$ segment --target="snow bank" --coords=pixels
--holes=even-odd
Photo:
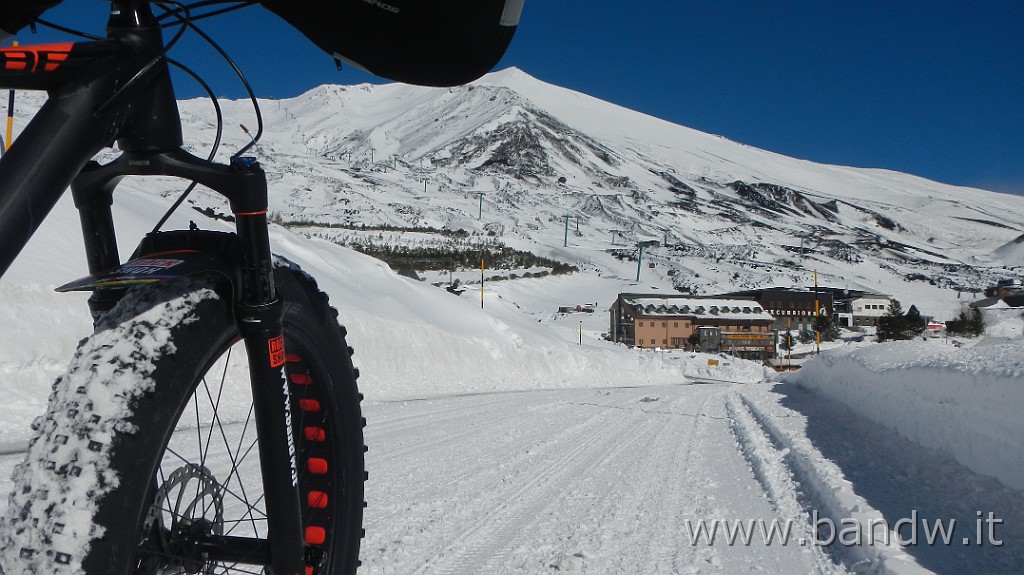
[[[893,342],[861,348],[830,351],[809,362],[800,370],[780,377],[782,381],[795,383],[845,404],[862,415],[921,445],[944,453],[976,472],[993,477],[1011,488],[1024,489],[1024,417],[1024,339],[998,340],[990,339],[970,348],[957,349],[937,342]]]
[[[985,324],[985,333],[989,336],[1008,338],[1017,338],[1024,337],[1024,317],[1020,308],[1012,308],[1006,307],[994,309],[992,308],[982,309],[982,314]]]
[[[844,526],[840,530],[855,524],[860,530],[865,545],[841,545],[834,548],[845,564],[857,566],[856,573],[874,573],[880,575],[921,575],[932,572],[925,569],[896,542],[898,533],[877,531],[872,525],[888,525],[882,513],[856,492],[853,485],[845,476],[841,468],[823,455],[806,434],[806,418],[778,404],[778,396],[761,386],[746,388],[741,397],[742,409],[733,408],[733,413],[748,413],[779,448],[783,460],[777,473],[791,472],[815,508],[834,525]],[[772,453],[772,448],[761,447],[762,453]]]
[[[361,371],[360,388],[369,400],[391,400],[443,395],[536,389],[677,383],[685,382],[684,365],[669,364],[658,354],[645,354],[590,337],[580,345],[574,332],[568,336],[525,315],[516,305],[487,288],[483,310],[478,295],[456,296],[430,285],[400,276],[382,262],[322,240],[301,238],[285,230],[274,229],[273,242],[280,252],[314,276],[340,312],[340,319],[349,331],[349,343],[357,350],[353,360]]]

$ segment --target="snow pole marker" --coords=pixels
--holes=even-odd
[[[821,337],[818,325],[818,320],[820,313],[820,306],[818,296],[818,276],[815,268],[813,274],[814,279],[815,301],[815,307],[814,324],[816,348],[815,353],[820,355],[820,345]]]
[[[11,89],[9,92],[9,96],[8,111],[6,129],[6,136],[4,140],[4,148],[3,152],[6,153],[10,148],[13,136],[13,121],[15,98],[15,90]],[[16,41],[11,45],[14,47],[18,47],[18,42]]]

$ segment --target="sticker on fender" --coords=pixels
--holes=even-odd
[[[130,261],[118,268],[117,273],[128,275],[156,275],[170,268],[185,262],[183,260],[171,259],[138,259]]]
[[[273,368],[277,368],[285,364],[285,353],[283,336],[280,335],[268,340],[269,358],[270,366]]]

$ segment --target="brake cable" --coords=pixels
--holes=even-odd
[[[208,162],[213,160],[220,146],[224,125],[221,107],[211,87],[195,72],[176,60],[168,59],[169,63],[190,76],[204,89],[213,104],[216,118],[216,133],[214,142],[207,158]],[[189,185],[179,196],[164,214],[151,231],[151,233],[157,233],[170,217],[174,213],[197,186],[198,182],[192,181]]]
[[[246,91],[253,106],[258,128],[256,136],[250,136],[252,141],[244,146],[230,157],[236,158],[245,153],[261,139],[263,132],[263,120],[260,106],[251,85],[241,70],[234,61],[219,44],[195,24],[193,18],[184,23],[202,38],[217,52],[232,69],[241,82]],[[199,82],[214,103],[217,116],[217,132],[215,145],[208,159],[212,160],[219,146],[223,130],[223,117],[216,97],[210,88],[193,72],[180,64],[176,63],[178,67],[190,75]],[[197,182],[193,181],[179,196],[156,225],[152,231],[157,232],[169,218],[174,213],[197,186]],[[213,14],[220,14],[250,6],[254,2],[246,2],[214,12],[204,14],[199,17],[206,17]],[[158,17],[158,20],[170,17],[181,19],[181,9],[171,11],[165,9],[165,13]],[[211,0],[186,7],[180,7],[186,10],[197,6],[223,3],[216,0]]]
[[[257,124],[257,132],[255,136],[250,135],[251,141],[230,157],[237,158],[257,144],[262,137],[264,126],[261,109],[253,89],[242,71],[228,54],[208,35],[194,23],[199,20],[241,9],[258,3],[251,0],[205,0],[187,5],[174,1],[163,0],[156,3],[164,10],[163,14],[156,16],[157,22],[174,17],[175,23],[160,25],[164,27],[180,25],[178,31],[157,55],[107,101],[99,109],[109,106],[121,93],[135,82],[162,59],[166,59],[169,64],[185,73],[198,83],[207,95],[214,107],[216,118],[216,133],[212,147],[207,159],[212,161],[220,147],[224,127],[223,114],[217,98],[211,87],[194,71],[178,61],[167,57],[167,53],[183,36],[186,29],[191,29],[213,48],[232,69],[244,87],[253,106]],[[197,182],[193,181],[178,197],[153,228],[153,233],[160,229],[197,186]],[[91,40],[102,40],[102,37],[76,30],[42,19],[37,19],[38,23],[53,30]],[[193,15],[191,11],[221,4],[232,4],[223,8]],[[169,4],[175,8],[167,8],[162,4]]]

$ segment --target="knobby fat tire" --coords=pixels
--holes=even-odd
[[[250,493],[239,473],[208,471],[201,462],[171,463],[176,470],[154,471],[162,459],[175,460],[177,450],[164,451],[175,424],[190,417],[196,394],[212,396],[201,384],[206,368],[231,344],[242,348],[233,320],[231,299],[211,277],[192,277],[133,290],[100,321],[94,334],[82,342],[65,375],[55,381],[46,414],[32,422],[38,436],[32,440],[25,462],[16,468],[7,512],[0,525],[0,573],[41,575],[130,573],[147,571],[153,557],[136,553],[141,544],[152,548],[174,520],[151,504],[158,499],[179,512],[187,506],[173,489],[185,483],[222,503],[195,505],[191,512],[207,531],[229,534],[238,526],[227,511],[233,499],[253,499],[258,507],[260,493]],[[280,262],[274,275],[285,306],[285,332],[304,524],[310,573],[348,574],[356,572],[362,529],[364,455],[360,401],[344,330],[337,322],[337,314],[313,280],[294,267]],[[242,512],[245,518],[258,530],[259,512]],[[252,449],[248,440],[234,447],[237,455]],[[232,573],[232,566],[220,566],[204,573]],[[214,529],[218,511],[225,521]],[[217,405],[226,398],[210,398],[210,405]]]

